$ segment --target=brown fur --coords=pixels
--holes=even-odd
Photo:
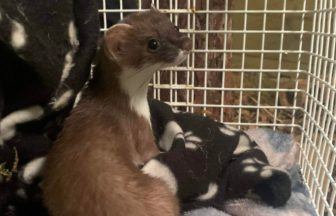
[[[179,215],[178,201],[163,181],[151,177],[142,173],[138,167],[159,153],[154,141],[151,129],[148,121],[141,117],[130,108],[128,95],[122,91],[117,78],[122,71],[121,65],[127,64],[128,55],[119,51],[131,49],[124,44],[136,39],[143,38],[130,33],[126,30],[119,34],[111,30],[106,35],[102,43],[94,76],[81,101],[66,120],[63,131],[49,154],[44,174],[43,190],[45,203],[52,216],[98,216],[102,215],[111,216],[175,216]],[[182,43],[174,48],[169,47],[163,48],[169,51],[162,59],[144,50],[138,54],[141,58],[133,57],[135,66],[128,62],[129,67],[140,67],[144,58],[151,63],[161,62],[170,63],[174,60],[170,56],[177,55],[175,49],[180,48],[184,49],[186,45]],[[168,19],[156,12],[152,11],[139,16],[154,16],[164,21],[168,26]],[[137,43],[133,43],[137,49],[143,49],[140,44],[146,42],[141,40]],[[176,33],[173,37],[177,39],[182,37],[180,33]],[[170,31],[173,29],[173,25],[169,23]],[[130,56],[135,54],[127,50]],[[133,18],[126,20],[131,23]],[[183,37],[186,43],[191,43]],[[117,57],[119,63],[113,58]],[[147,34],[149,30],[143,30]]]

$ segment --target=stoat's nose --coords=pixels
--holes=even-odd
[[[183,38],[182,46],[182,50],[189,52],[192,48],[192,42],[190,38],[186,37]]]

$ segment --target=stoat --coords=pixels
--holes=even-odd
[[[191,40],[180,33],[165,15],[156,10],[152,9],[150,11],[133,14],[127,17],[118,24],[107,30],[101,42],[101,47],[97,57],[93,78],[85,91],[82,99],[65,122],[64,127],[58,139],[50,151],[44,171],[44,180],[42,184],[44,200],[51,215],[58,216],[98,216],[102,215],[121,216],[174,216],[179,215],[178,201],[166,181],[146,175],[138,168],[160,152],[155,144],[151,129],[149,108],[146,96],[149,82],[154,72],[159,69],[180,64],[185,60],[191,47]]]

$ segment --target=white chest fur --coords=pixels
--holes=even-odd
[[[130,103],[131,109],[135,111],[138,115],[144,117],[150,124],[150,112],[148,103],[147,98],[148,97],[143,97],[143,95],[135,95],[130,99]],[[146,93],[147,95],[147,90]]]
[[[161,65],[153,65],[145,66],[140,69],[134,69],[124,68],[119,78],[120,83],[121,87],[129,97],[130,101],[130,105],[131,109],[135,111],[138,115],[144,117],[150,125],[150,114],[149,107],[147,99],[148,85],[151,78],[153,74]]]

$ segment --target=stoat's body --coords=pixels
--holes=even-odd
[[[177,31],[166,16],[152,9],[151,11],[132,15],[107,31],[102,42],[98,57],[98,62],[95,68],[94,77],[85,92],[82,100],[67,119],[58,141],[54,145],[48,157],[44,175],[43,189],[45,203],[52,215],[77,216],[98,216],[102,215],[121,216],[174,216],[179,215],[179,207],[173,191],[167,184],[168,179],[157,179],[143,173],[137,168],[159,153],[154,141],[150,125],[150,115],[146,97],[148,83],[152,75],[156,70],[181,63],[186,57],[187,53],[190,49],[190,40]]]

